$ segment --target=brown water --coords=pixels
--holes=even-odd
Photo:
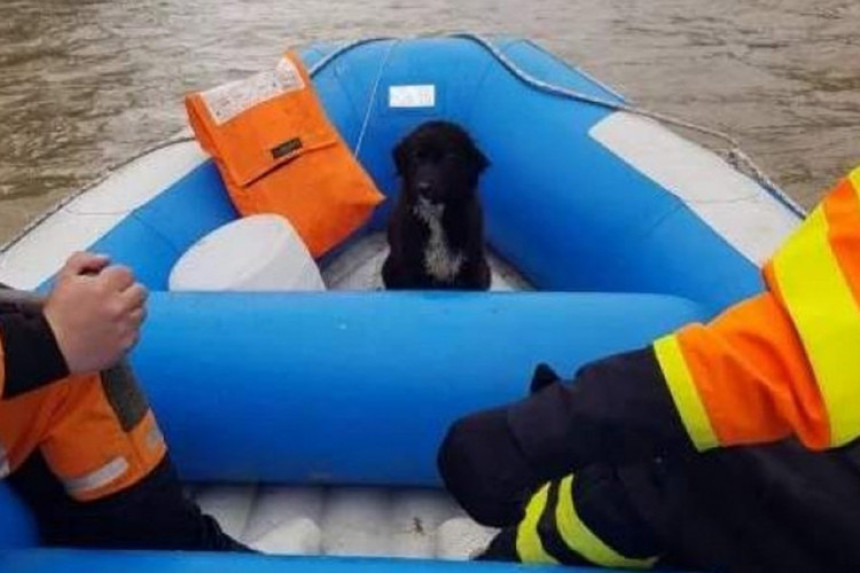
[[[487,33],[502,32],[527,36],[612,85],[639,104],[730,132],[782,187],[805,205],[813,204],[821,191],[860,160],[860,0],[420,0],[303,0],[221,0],[0,0],[0,242],[53,202],[89,181],[95,174],[185,126],[182,97],[187,91],[208,87],[270,67],[284,47],[315,40],[467,30]]]

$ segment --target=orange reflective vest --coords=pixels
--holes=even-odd
[[[860,168],[856,169],[836,186],[763,268],[767,291],[729,309],[708,325],[694,324],[655,342],[654,347],[660,367],[687,431],[697,449],[774,441],[794,434],[810,448],[821,449],[842,446],[860,436],[860,196]]]
[[[202,147],[214,157],[233,203],[242,215],[274,213],[284,216],[291,222],[314,256],[319,256],[338,244],[367,220],[376,205],[384,198],[329,121],[313,89],[310,78],[296,55],[289,53],[281,60],[275,70],[187,97],[186,105],[191,125]]]
[[[132,378],[110,378],[97,374],[68,375],[64,360],[44,318],[29,321],[25,330],[23,321],[0,312],[0,480],[16,470],[38,449],[47,465],[71,497],[79,501],[89,501],[105,497],[130,487],[149,475],[166,456],[167,447],[154,415],[140,389]]]

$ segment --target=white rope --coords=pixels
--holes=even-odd
[[[358,158],[374,107],[379,86],[381,82],[384,71],[395,46],[399,44],[401,40],[394,40],[389,43],[388,48],[378,68],[375,80],[372,88],[371,93],[366,109],[362,124],[355,146],[354,153],[354,157]]]

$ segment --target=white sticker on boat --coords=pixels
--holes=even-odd
[[[201,96],[214,120],[217,125],[221,125],[245,111],[263,102],[288,92],[304,89],[304,82],[299,72],[293,63],[288,58],[282,58],[274,70],[258,73],[246,79],[233,82],[217,87],[202,93]]]
[[[590,136],[614,154],[680,199],[700,218],[750,261],[759,264],[769,258],[786,237],[800,222],[799,217],[752,179],[734,169],[714,153],[676,134],[655,121],[626,112],[615,112],[591,128]]]
[[[435,107],[436,97],[436,90],[435,85],[398,85],[389,87],[389,107],[394,108],[430,108]]]

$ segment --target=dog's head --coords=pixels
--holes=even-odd
[[[454,124],[442,121],[431,121],[423,124],[401,141],[394,150],[394,158],[398,173],[404,181],[404,191],[409,199],[415,200],[420,196],[434,203],[445,203],[468,197],[475,192],[480,174],[489,166],[488,161],[465,130]]]

